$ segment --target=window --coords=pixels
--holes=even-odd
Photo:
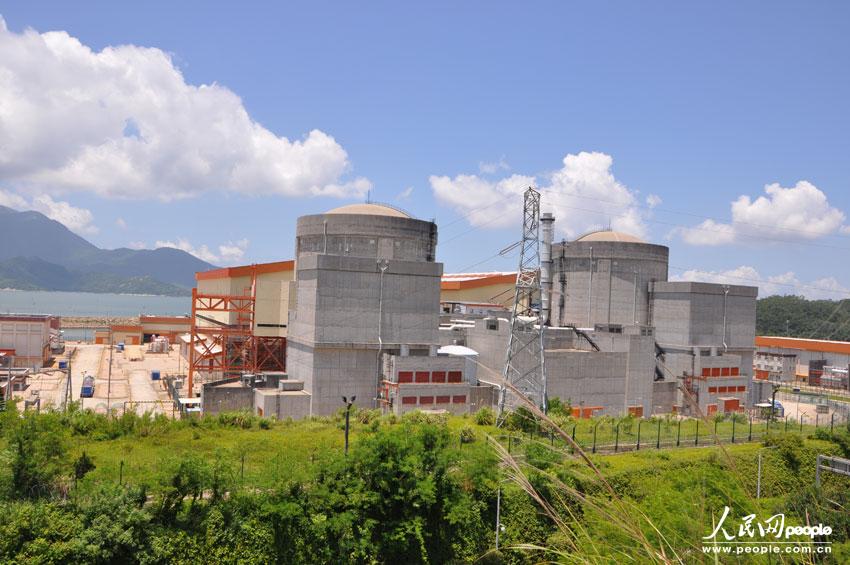
[[[719,368],[712,368],[711,371],[711,376],[713,377],[717,377],[721,376],[721,369]]]
[[[427,371],[416,371],[415,376],[415,383],[428,383],[430,379],[430,373]]]
[[[739,376],[739,367],[732,367],[731,370],[731,375],[734,376]]]
[[[449,371],[448,374],[448,382],[451,383],[458,383],[462,382],[462,372],[460,371]]]
[[[406,396],[402,397],[402,404],[405,405],[415,405],[417,401],[417,397],[413,396]]]
[[[466,395],[455,395],[453,396],[452,397],[452,403],[457,404],[465,404],[466,402]]]
[[[722,386],[723,387],[718,387],[718,392],[720,393],[724,393],[728,392],[728,387]]]
[[[716,393],[717,391],[717,387],[709,387],[708,390],[709,393]]]
[[[410,371],[398,371],[398,383],[413,383],[413,373]]]
[[[486,328],[487,330],[498,331],[499,325],[498,320],[493,320],[490,319],[486,320]]]
[[[721,369],[721,376],[730,376],[730,368],[726,367],[725,367]]]
[[[436,383],[446,383],[446,371],[435,371],[431,373],[431,382]]]
[[[707,377],[711,375],[710,368],[703,368],[702,371],[702,376]]]
[[[440,396],[436,396],[436,404],[449,404],[451,400],[450,396],[448,395],[438,395]]]
[[[419,399],[419,404],[422,405],[430,405],[434,403],[434,397],[432,396],[420,396]]]
[[[745,392],[746,390],[746,386],[738,386],[737,389],[738,392]]]

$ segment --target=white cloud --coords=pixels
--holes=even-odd
[[[541,187],[543,210],[554,212],[557,219],[556,225],[567,237],[574,237],[588,231],[608,227],[642,237],[646,236],[644,216],[635,193],[616,179],[611,172],[613,161],[611,156],[596,151],[565,155],[560,169],[547,176]],[[521,195],[528,186],[538,185],[535,177],[515,174],[494,182],[475,175],[459,175],[453,178],[446,176],[430,176],[430,182],[437,200],[468,216],[467,220],[474,226],[505,227],[515,225],[521,221]]]
[[[646,197],[646,203],[650,208],[654,208],[662,203],[662,198],[655,194],[651,194]]]
[[[119,217],[115,219],[115,225],[120,228],[122,229],[126,229],[127,228],[127,224],[125,220],[123,218]]]
[[[188,85],[168,54],[159,49],[125,45],[94,51],[64,31],[14,33],[0,20],[0,173],[0,179],[32,193],[89,191],[105,197],[174,199],[195,196],[205,191],[222,190],[245,194],[308,196],[362,197],[372,185],[366,178],[346,179],[351,167],[346,151],[329,135],[316,129],[296,141],[279,136],[252,120],[238,96],[219,84]]]
[[[843,225],[839,230],[839,231],[841,234],[850,235],[850,225]]]
[[[671,275],[670,280],[679,281],[687,281],[708,282],[721,284],[759,286],[759,296],[782,295],[802,295],[811,300],[820,299],[829,299],[834,300],[847,298],[850,294],[850,288],[845,287],[832,277],[827,277],[807,282],[801,282],[793,271],[771,276],[763,276],[754,268],[750,266],[740,266],[734,269],[723,271],[688,270],[679,275]]]
[[[398,200],[405,200],[409,199],[414,191],[414,187],[410,186],[408,186],[396,196],[397,201]]]
[[[509,171],[511,168],[509,164],[505,161],[505,156],[502,156],[498,161],[492,162],[479,162],[479,172],[483,174],[493,174],[504,171]]]
[[[239,263],[242,259],[249,244],[249,239],[242,239],[235,242],[229,241],[223,244],[217,246],[217,251],[212,250],[208,245],[193,246],[186,238],[178,238],[177,241],[165,240],[160,240],[156,241],[154,247],[157,248],[168,247],[182,250],[193,255],[202,260],[218,265],[231,265]]]
[[[65,201],[57,201],[47,194],[40,194],[29,200],[18,194],[0,189],[0,204],[18,210],[33,210],[41,213],[49,218],[61,223],[72,231],[81,235],[92,235],[98,233],[99,229],[92,223],[94,219],[93,214],[87,209],[73,206]]]
[[[794,187],[785,188],[776,183],[765,186],[765,194],[753,200],[747,195],[741,196],[731,204],[732,222],[728,224],[707,220],[692,228],[678,228],[671,233],[680,235],[685,242],[695,245],[713,245],[726,244],[743,239],[792,240],[814,240],[837,232],[850,233],[848,226],[841,226],[846,217],[843,212],[830,205],[825,194],[808,181],[799,181]]]
[[[140,241],[133,241],[128,243],[127,247],[131,249],[139,250],[148,248],[147,247],[147,246],[144,242]]]

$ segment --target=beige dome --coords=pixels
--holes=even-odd
[[[386,216],[404,218],[412,218],[409,214],[388,205],[373,203],[360,203],[342,206],[335,208],[326,212],[326,214],[350,214],[367,215]]]
[[[576,240],[582,242],[618,242],[641,243],[647,243],[639,238],[629,234],[610,230],[598,230],[584,235]]]

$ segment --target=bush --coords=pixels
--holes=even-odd
[[[494,411],[489,407],[484,407],[477,411],[474,416],[474,420],[477,425],[488,426],[494,425],[496,420]]]
[[[461,429],[460,434],[460,443],[464,444],[475,442],[476,436],[474,429],[468,426],[466,426]]]

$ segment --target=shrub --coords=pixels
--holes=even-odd
[[[474,420],[476,424],[486,426],[490,426],[494,425],[496,420],[494,411],[489,407],[484,407],[477,411],[474,416]]]
[[[462,444],[471,443],[475,441],[476,437],[474,429],[468,426],[466,426],[461,429],[460,434],[460,441]]]

